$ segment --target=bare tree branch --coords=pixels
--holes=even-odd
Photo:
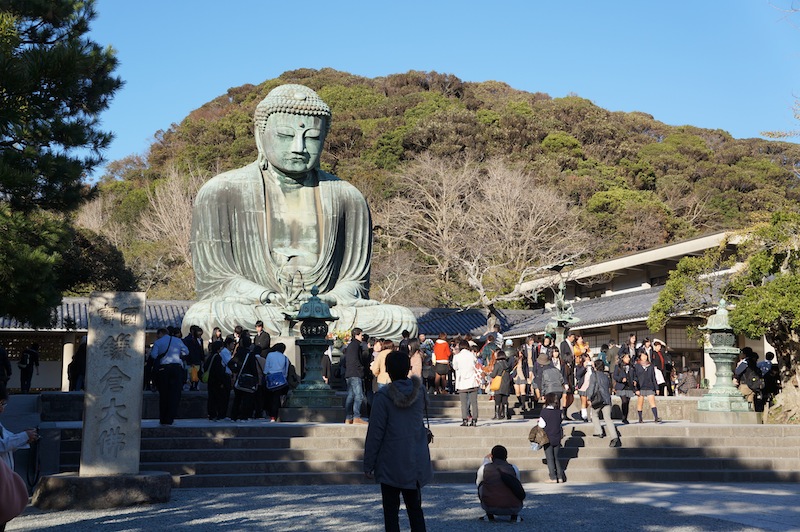
[[[569,206],[567,200],[540,180],[508,162],[495,160],[482,165],[465,158],[456,159],[436,158],[424,153],[401,175],[397,177],[398,195],[387,207],[394,215],[384,216],[389,239],[410,245],[435,266],[437,274],[444,285],[455,282],[471,288],[474,295],[452,294],[458,299],[451,302],[462,307],[479,306],[490,309],[497,302],[517,300],[532,294],[519,290],[521,283],[541,274],[548,265],[566,260],[577,260],[591,251],[584,248],[585,234],[579,227],[577,211]]]

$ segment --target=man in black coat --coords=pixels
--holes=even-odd
[[[561,343],[559,347],[559,351],[561,356],[563,360],[572,366],[574,366],[574,344],[576,337],[575,333],[569,332],[565,338]]]
[[[264,330],[262,320],[258,320],[255,325],[256,327],[256,334],[253,340],[253,343],[261,348],[261,352],[266,356],[270,349],[271,343],[271,337],[269,333]]]
[[[573,349],[576,337],[575,333],[569,332],[559,346],[559,352],[563,365],[562,369],[567,389],[563,398],[562,408],[563,410],[563,417],[567,419],[567,411],[574,399],[573,395],[575,390],[575,381],[574,372],[575,362],[574,349]]]
[[[23,394],[29,393],[31,386],[34,369],[39,376],[39,343],[32,343],[29,347],[24,350],[20,357],[18,364],[21,373],[20,378],[21,380],[20,387]]]
[[[345,424],[365,424],[368,422],[361,418],[361,407],[364,400],[363,387],[364,367],[362,361],[362,346],[361,346],[363,331],[359,328],[353,328],[351,335],[351,341],[345,348],[342,367],[343,374],[347,384],[347,396],[345,406],[346,415]]]
[[[570,391],[574,391],[574,369],[575,365],[574,346],[576,335],[570,331],[561,343],[559,349],[560,356],[566,365],[565,372],[565,379],[570,388]]]

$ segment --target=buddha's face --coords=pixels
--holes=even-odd
[[[325,118],[285,113],[274,113],[268,117],[265,131],[261,133],[261,145],[268,161],[276,170],[289,175],[304,175],[318,166],[324,142],[326,126]]]

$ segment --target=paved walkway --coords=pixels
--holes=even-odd
[[[423,504],[428,531],[464,532],[505,529],[582,532],[615,530],[738,531],[765,530],[800,532],[800,484],[637,483],[561,484],[525,484],[528,495],[521,515],[524,521],[515,525],[504,522],[491,524],[477,519],[482,515],[474,485],[431,485],[423,489]],[[171,500],[165,504],[97,511],[42,512],[31,507],[6,526],[7,531],[73,530],[122,531],[185,530],[195,532],[207,530],[332,531],[371,531],[383,529],[379,487],[370,485],[304,486],[249,488],[173,489]],[[13,396],[2,421],[8,429],[17,431],[39,424],[35,406],[36,396]],[[179,420],[180,425],[208,424],[206,420]],[[408,530],[407,520],[401,511],[401,526]],[[431,420],[435,424],[448,424],[450,420]],[[157,424],[155,420],[146,420],[142,425]]]
[[[482,515],[473,485],[432,485],[423,489],[423,505],[429,532],[464,532],[503,529],[565,531],[650,530],[731,532],[761,530],[800,531],[800,484],[679,484],[624,483],[568,484],[526,484],[528,497],[521,515],[524,521],[513,525],[507,522],[489,523],[477,519]],[[222,530],[316,531],[374,531],[383,529],[379,489],[376,485],[349,485],[173,490],[170,503],[111,510],[44,512],[29,507],[24,514],[8,524],[6,531],[85,531]],[[401,527],[408,531],[408,523],[401,509]]]

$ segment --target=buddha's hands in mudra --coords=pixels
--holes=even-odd
[[[289,309],[295,306],[299,306],[306,302],[311,296],[310,292],[305,291],[299,294],[295,295],[280,294],[273,291],[264,291],[260,297],[259,300],[262,305],[267,305],[274,306],[285,309]],[[331,307],[336,306],[338,302],[336,298],[329,294],[318,294],[317,297]]]

